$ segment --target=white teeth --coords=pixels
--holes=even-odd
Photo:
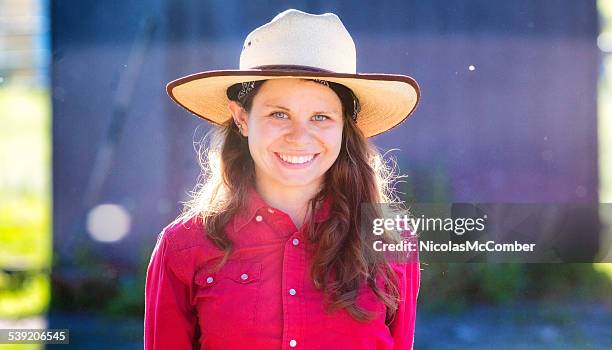
[[[280,158],[284,161],[289,163],[296,164],[301,164],[306,163],[310,161],[314,158],[315,154],[308,155],[302,156],[294,156],[282,154],[279,153]]]

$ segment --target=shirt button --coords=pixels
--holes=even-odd
[[[270,208],[268,208],[268,212],[272,214],[275,212],[274,209]]]
[[[255,219],[257,222],[261,222],[263,219],[264,218],[260,215],[257,215],[255,218]]]
[[[289,290],[289,294],[293,296],[296,294],[296,290],[292,288]]]
[[[296,347],[297,343],[297,341],[293,339],[289,342],[290,347]]]
[[[210,284],[211,283],[214,281],[213,277],[208,277],[206,280],[206,282]]]
[[[248,278],[248,274],[244,273],[241,275],[241,279],[243,280],[247,280]]]
[[[299,243],[299,239],[295,238],[292,240],[292,244],[295,246],[297,246]]]

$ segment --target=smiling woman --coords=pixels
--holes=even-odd
[[[277,201],[282,198],[286,204],[288,199],[296,199],[288,213],[299,228],[304,220],[305,208],[300,205],[304,198],[312,198],[322,188],[323,176],[336,160],[341,148],[344,121],[340,99],[333,90],[322,84],[313,81],[293,79],[279,79],[263,82],[253,100],[250,113],[237,102],[230,102],[230,108],[243,136],[248,138],[249,151],[255,166],[255,179],[257,190],[268,200]],[[320,111],[335,111],[324,116]],[[269,203],[274,207],[282,203]]]
[[[335,14],[314,15],[289,9],[247,36],[241,58],[240,70],[202,72],[170,82],[167,92],[180,105],[215,124],[213,142],[203,155],[203,182],[196,186],[194,198],[186,203],[183,214],[161,232],[148,269],[146,291],[145,348],[254,349],[300,348],[305,349],[412,349],[420,273],[416,259],[397,260],[372,248],[375,239],[392,245],[402,239],[386,232],[381,236],[361,235],[360,222],[371,222],[371,213],[362,213],[361,204],[394,202],[391,186],[392,175],[368,137],[391,129],[412,113],[419,99],[418,85],[408,76],[355,73],[355,50],[351,37]]]

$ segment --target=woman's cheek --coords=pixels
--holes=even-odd
[[[256,133],[260,142],[268,142],[274,138],[279,134],[280,126],[270,120],[264,120],[255,126]]]
[[[331,128],[326,134],[326,145],[328,150],[333,156],[335,160],[338,156],[340,152],[342,144],[342,128]]]

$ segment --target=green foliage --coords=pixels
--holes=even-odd
[[[144,300],[146,277],[147,268],[150,258],[150,249],[146,248],[141,251],[138,270],[135,274],[123,276],[120,279],[118,292],[116,296],[110,301],[106,310],[111,314],[121,316],[125,315],[142,316],[144,313]]]
[[[454,311],[459,312],[466,306],[468,293],[464,292],[475,282],[470,280],[474,277],[468,265],[451,264],[443,263],[437,263],[433,264],[421,264],[421,288],[419,294],[419,304],[429,310],[436,310],[443,309],[447,311]]]
[[[5,350],[39,350],[44,349],[45,344],[1,344],[0,349]]]
[[[602,300],[610,297],[610,290],[612,290],[612,284],[611,280],[607,274],[595,268],[596,264],[578,263],[573,264],[532,264],[527,271],[526,279],[531,282],[526,292],[527,296],[535,298],[555,299],[559,300],[569,297],[583,299],[597,299]]]
[[[586,301],[605,301],[612,302],[612,264],[527,264],[431,263],[421,264],[422,272],[421,288],[419,296],[420,307],[425,310],[461,311],[469,305],[477,303],[509,304],[516,300],[529,299],[556,303],[579,299]],[[416,164],[404,164],[401,168],[417,169],[414,173],[398,186],[404,194],[403,199],[407,204],[423,202],[449,202],[452,197],[450,192],[448,170],[442,162],[419,168]],[[550,319],[559,321],[565,319],[564,315],[549,312]],[[416,188],[426,187],[417,193]],[[415,178],[420,181],[417,186]]]
[[[476,273],[481,276],[480,297],[485,300],[502,303],[506,303],[510,302],[518,296],[524,288],[525,281],[522,277],[526,266],[519,264],[500,264],[486,265],[478,264],[477,267],[480,270]]]
[[[122,315],[140,316],[144,314],[144,305],[145,281],[139,273],[137,276],[124,276],[120,281],[118,294],[109,302],[106,311],[114,315]]]
[[[11,283],[6,282],[16,277],[9,277],[4,273],[0,273],[1,279],[4,284],[0,283],[0,316],[8,318],[17,318],[42,314],[47,310],[50,298],[49,276],[45,274],[35,274],[25,275],[18,285],[18,288],[10,288]]]
[[[419,303],[425,310],[434,311],[441,310],[462,311],[468,304],[479,303],[510,303],[516,300],[527,299],[556,303],[567,301],[610,301],[610,290],[612,290],[612,282],[608,275],[596,269],[594,264],[480,264],[476,263],[466,264],[435,263],[426,265],[422,263],[422,277]],[[550,312],[551,321],[563,322],[565,316]]]
[[[50,182],[51,176],[50,155],[51,151],[50,106],[48,90],[34,90],[6,87],[1,87],[0,93],[0,167],[0,239],[0,317],[19,317],[40,314],[47,310],[50,297],[49,277],[48,273],[51,256],[51,199]]]

